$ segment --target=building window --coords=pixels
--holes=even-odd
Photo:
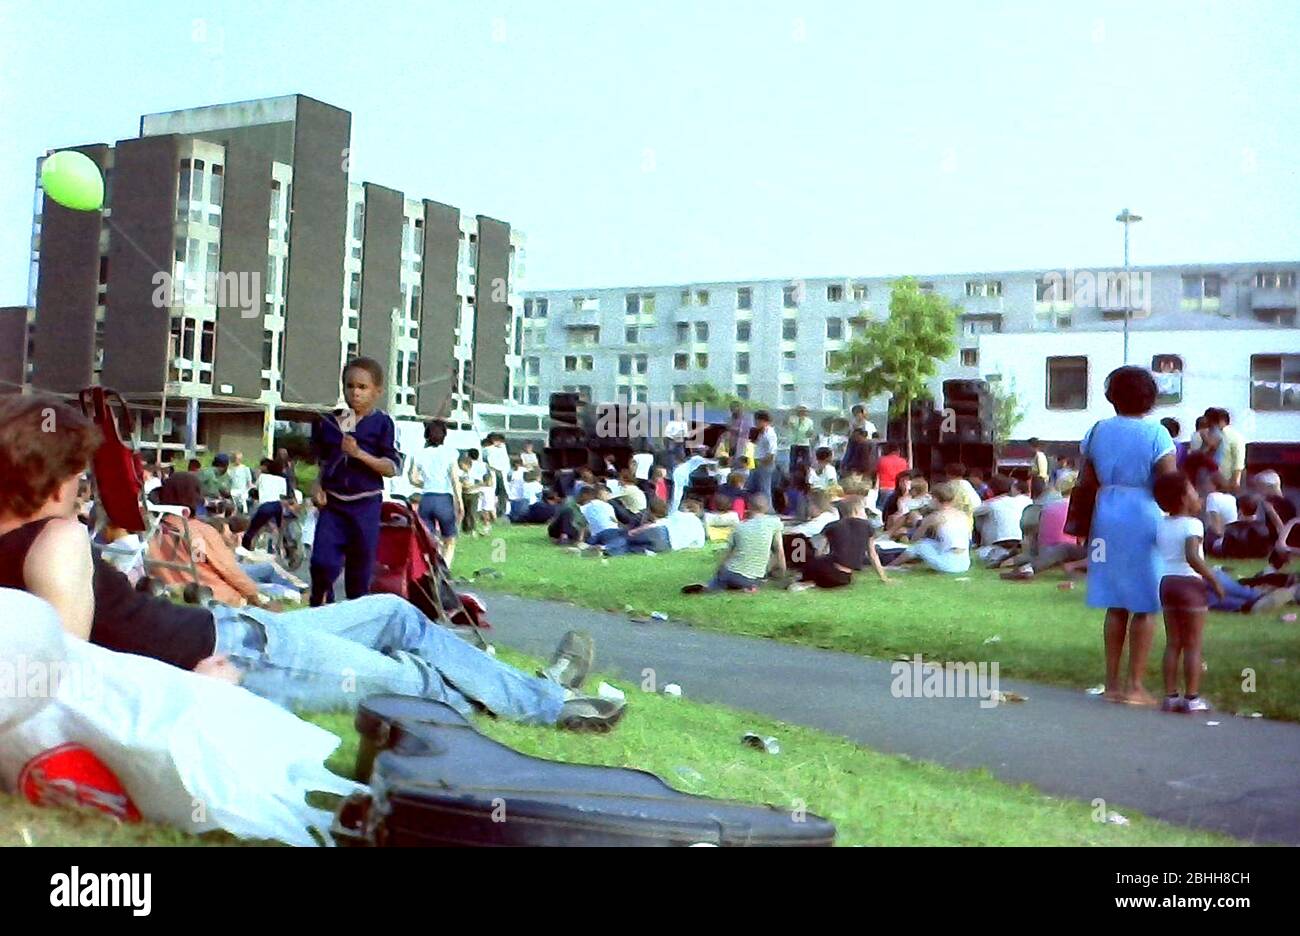
[[[839,318],[829,318],[826,322],[826,338],[829,340],[840,340],[843,336],[843,320]]]
[[[644,354],[639,354],[635,356],[635,372],[638,374],[646,374],[648,369],[648,356]]]
[[[694,322],[695,338],[696,342],[707,342],[709,337],[709,327],[707,322]]]
[[[735,359],[735,372],[739,374],[749,374],[749,356],[748,352],[737,352]]]
[[[639,294],[628,294],[625,298],[627,315],[637,315],[640,311],[641,298]]]
[[[538,298],[535,303],[536,315],[537,318],[545,318],[548,316],[549,300],[545,298]]]
[[[527,405],[538,405],[540,401],[540,388],[536,386],[529,386],[527,389]]]
[[[797,319],[788,318],[783,320],[782,325],[782,339],[786,341],[793,341],[797,339]]]
[[[830,302],[838,302],[843,301],[844,295],[844,287],[840,284],[832,284],[827,286],[827,300]]]
[[[689,363],[689,355],[684,353],[678,353],[674,355],[674,369],[679,370],[684,370],[688,369]]]
[[[352,235],[353,239],[360,241],[363,239],[365,218],[365,202],[356,202],[354,208],[354,214]],[[276,188],[279,184],[273,183]]]
[[[1151,366],[1157,389],[1156,405],[1171,405],[1181,402],[1182,388],[1183,361],[1179,355],[1169,354],[1161,354],[1153,357]]]
[[[978,366],[978,349],[961,349],[960,356],[960,365],[969,367]]]
[[[783,289],[783,306],[786,308],[798,308],[798,287],[794,286],[785,286]]]
[[[641,311],[642,315],[653,316],[656,309],[656,302],[654,294],[642,294],[641,299]]]
[[[746,343],[750,341],[751,331],[751,326],[749,322],[738,322],[736,326],[736,341],[742,343]]]
[[[748,384],[735,384],[735,393],[737,397],[743,400],[748,400],[750,395],[750,389]]]
[[[1060,277],[1054,276],[1049,278],[1045,277],[1036,279],[1036,302],[1048,302],[1063,301],[1064,279]]]
[[[834,372],[839,370],[838,362],[842,352],[831,350],[824,353],[825,370]]]
[[[852,288],[853,301],[865,301],[868,297],[868,287],[865,285],[861,285],[855,284]]]
[[[188,209],[188,203],[192,186],[192,159],[187,158],[180,160],[180,170],[178,186],[178,196],[177,215],[180,220],[184,220],[184,216]]]
[[[636,344],[638,341],[638,327],[627,327],[625,330],[625,342],[629,344]]]
[[[689,389],[688,385],[674,385],[673,390],[673,396],[674,402],[683,402],[684,398],[687,394]]]
[[[792,384],[782,384],[780,396],[782,406],[793,406],[796,401],[796,387]]]
[[[630,375],[632,371],[632,359],[631,355],[619,355],[618,371],[619,375],[623,376]]]
[[[279,220],[280,214],[280,182],[274,178],[271,183],[270,206],[270,219],[273,225]]]
[[[1083,356],[1047,357],[1047,396],[1046,405],[1048,409],[1071,410],[1082,410],[1087,408],[1088,359]]]
[[[573,297],[573,308],[574,312],[595,312],[599,311],[599,297]]]
[[[962,329],[964,337],[974,337],[978,335],[996,333],[1000,332],[1000,320],[996,319],[979,317],[965,317],[962,321]]]
[[[599,326],[579,326],[568,328],[568,344],[576,346],[591,346],[599,344],[600,334]]]
[[[676,343],[681,344],[689,342],[690,330],[690,323],[676,323]]]
[[[737,289],[736,308],[740,310],[748,310],[752,308],[752,288],[748,287],[741,287]]]
[[[568,355],[564,357],[565,371],[571,372],[577,370],[577,355]]]
[[[796,352],[792,350],[788,350],[783,352],[782,358],[783,362],[783,367],[788,372],[794,368],[797,359]]]
[[[211,169],[211,189],[209,201],[212,206],[221,207],[223,196],[223,191],[224,173],[223,166],[214,164]]]
[[[1003,281],[993,280],[991,281],[966,281],[965,286],[965,293],[967,297],[1000,297],[1003,293]]]
[[[685,306],[689,306],[691,303],[691,290],[687,289],[682,289],[680,295],[680,305]]]
[[[353,310],[359,310],[361,289],[361,277],[360,273],[354,272],[350,274],[349,287],[349,308]],[[267,287],[271,287],[270,282]],[[269,264],[274,261],[268,261]]]
[[[1256,410],[1271,411],[1300,411],[1300,354],[1251,355],[1251,407]]]
[[[533,308],[534,310],[533,299],[524,299],[524,306],[523,313],[525,319],[531,319],[533,316]]]
[[[417,284],[412,284],[410,293],[409,318],[414,322],[418,322],[420,317],[421,305],[421,287]]]
[[[707,353],[695,353],[695,366],[699,369],[705,369],[708,367],[709,357]]]
[[[709,303],[709,291],[705,290],[698,290],[696,293],[696,301],[698,306],[707,306]]]
[[[1269,289],[1290,290],[1295,288],[1296,282],[1296,275],[1294,271],[1263,271],[1255,273],[1255,289]]]

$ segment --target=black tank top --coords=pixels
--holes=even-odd
[[[207,609],[177,604],[136,591],[124,574],[95,555],[94,560],[94,612],[90,637],[91,642],[115,651],[147,656],[189,670],[203,659],[213,654],[215,645],[215,623],[212,615]],[[27,591],[22,568],[28,551],[50,520],[30,522],[0,537],[0,586]]]

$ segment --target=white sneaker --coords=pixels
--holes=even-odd
[[[1205,712],[1213,710],[1211,706],[1205,699],[1198,696],[1197,698],[1184,700],[1184,711],[1191,713]]]

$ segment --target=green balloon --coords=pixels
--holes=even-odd
[[[73,210],[92,211],[102,209],[104,190],[103,178],[97,165],[89,157],[79,152],[70,150],[57,152],[45,159],[41,172],[41,183],[46,195],[61,205]]]

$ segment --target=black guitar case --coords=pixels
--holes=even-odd
[[[836,833],[832,823],[816,816],[675,792],[654,774],[632,769],[566,764],[523,755],[481,734],[462,716],[444,703],[406,696],[376,695],[362,701],[354,721],[361,737],[356,777],[369,780],[370,794],[355,794],[341,804],[332,830],[338,844],[360,846],[666,846],[704,844],[722,846],[830,846]]]

